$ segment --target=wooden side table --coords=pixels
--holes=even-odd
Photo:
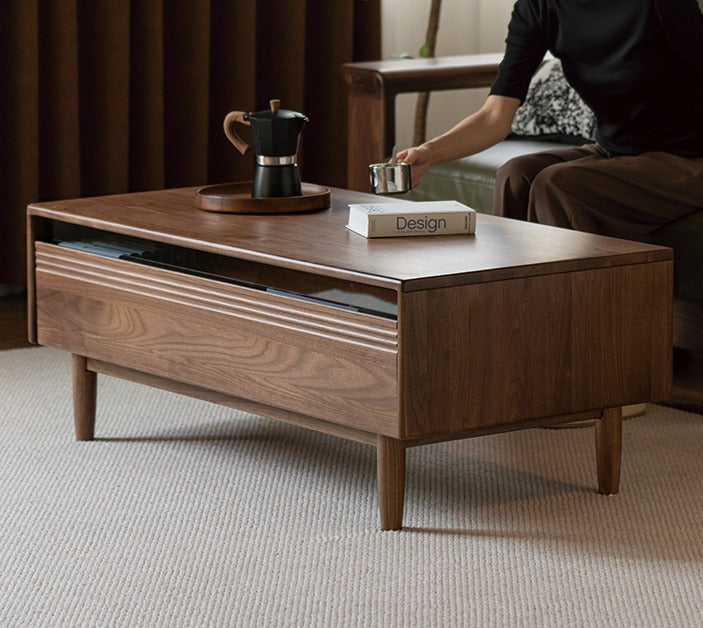
[[[341,67],[348,87],[348,172],[347,187],[352,190],[369,191],[368,165],[379,162],[391,152],[395,136],[395,99],[398,94],[426,91],[483,87],[490,86],[496,75],[503,54],[483,54],[477,55],[450,56],[426,59],[347,63]],[[359,127],[363,129],[363,133],[358,132]]]

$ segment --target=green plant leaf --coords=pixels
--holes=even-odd
[[[424,43],[422,47],[420,49],[418,54],[420,58],[425,58],[429,56],[429,47],[428,43]]]

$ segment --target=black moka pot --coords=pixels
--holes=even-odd
[[[250,125],[252,129],[252,142],[256,160],[252,193],[253,198],[301,196],[302,192],[300,175],[298,170],[297,157],[300,134],[308,118],[302,113],[280,109],[280,100],[270,100],[270,110],[255,112],[235,111],[228,113],[224,120],[224,131],[228,139],[243,155],[250,147],[237,134],[234,128],[235,123]]]

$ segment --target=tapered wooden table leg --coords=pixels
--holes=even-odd
[[[598,482],[598,489],[599,493],[608,495],[617,493],[619,489],[622,440],[622,412],[621,407],[604,409],[601,418],[596,420],[595,430]]]
[[[97,373],[87,370],[87,360],[84,356],[72,354],[72,380],[75,434],[78,441],[90,440],[94,438],[97,386]]]
[[[377,446],[377,468],[379,503],[381,530],[397,530],[402,528],[402,522],[404,503],[405,479],[405,447],[400,440],[379,436]]]

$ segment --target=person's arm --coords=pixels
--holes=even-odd
[[[412,164],[412,172],[413,186],[417,185],[430,166],[479,152],[501,141],[509,134],[512,122],[520,103],[519,99],[505,96],[489,95],[481,109],[465,118],[450,130],[416,147],[406,149],[397,153],[397,160]]]
[[[422,145],[401,151],[396,157],[412,165],[413,186],[417,184],[430,166],[479,152],[503,140],[509,133],[517,109],[526,96],[531,78],[541,61],[548,47],[550,27],[548,0],[517,0],[512,11],[506,42],[506,51],[495,81],[491,87],[490,94],[480,110],[464,119],[448,131]]]

